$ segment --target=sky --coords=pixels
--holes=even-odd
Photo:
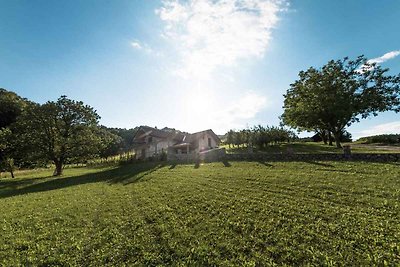
[[[371,1],[361,0],[342,1],[288,0],[163,0],[80,0],[56,1],[34,0],[0,0],[0,86],[39,103],[56,100],[62,94],[93,106],[101,117],[100,123],[109,127],[131,128],[141,125],[176,128],[184,131],[193,132],[211,128],[219,135],[231,129],[240,129],[257,125],[278,125],[284,99],[283,95],[301,71],[313,66],[319,68],[332,59],[362,55],[390,70],[390,74],[400,73],[400,0]],[[348,129],[355,138],[368,135],[400,132],[400,114],[386,112],[354,124]]]

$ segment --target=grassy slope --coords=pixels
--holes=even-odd
[[[34,174],[25,172],[26,178],[0,180],[0,263],[6,266],[51,264],[82,265],[90,264],[94,266],[131,264],[156,265],[256,265],[283,264],[296,265],[308,263],[317,265],[339,263],[345,265],[400,264],[400,195],[399,164],[391,164],[343,162],[306,162],[278,163],[232,162],[200,165],[165,165],[147,164],[101,169],[67,169],[64,178],[50,178],[51,170]]]
[[[322,153],[343,153],[343,150],[335,147],[337,146],[332,146],[324,145],[321,141],[320,143],[310,142],[299,142],[297,143],[284,143],[276,145],[270,145],[266,147],[260,152],[269,153],[286,153],[289,147],[292,149],[294,153],[305,153],[309,154]],[[342,145],[350,145],[353,153],[400,153],[400,146],[390,145],[384,146],[374,145],[355,143],[345,143]],[[228,153],[239,153],[243,152],[245,153],[248,151],[246,147],[231,147],[230,149],[228,145],[223,146],[226,148]]]

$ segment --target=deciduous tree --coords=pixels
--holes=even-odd
[[[66,96],[62,96],[55,102],[50,101],[42,105],[36,104],[30,104],[18,118],[16,125],[19,139],[24,146],[27,155],[38,158],[52,160],[55,165],[54,176],[62,175],[63,165],[70,160],[86,160],[99,154],[99,150],[102,146],[101,136],[97,133],[99,116],[93,108],[80,101],[69,100]]]
[[[305,130],[324,129],[330,131],[334,136],[337,147],[341,147],[340,140],[340,136],[346,127],[359,120],[371,116],[375,116],[380,112],[392,110],[396,112],[400,111],[400,100],[399,96],[400,90],[400,74],[396,76],[391,75],[387,75],[388,69],[384,69],[375,63],[370,63],[363,55],[354,60],[345,59],[333,61],[333,59],[320,69],[311,67],[306,71],[299,72],[299,79],[292,84],[285,95],[284,106],[284,112],[282,118],[284,123],[300,130]]]

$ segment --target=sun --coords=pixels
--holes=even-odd
[[[183,114],[182,118],[184,118],[185,129],[189,131],[198,131],[211,128],[215,123],[215,116],[218,111],[218,107],[216,104],[216,96],[215,92],[207,88],[196,87],[185,91],[182,96]]]

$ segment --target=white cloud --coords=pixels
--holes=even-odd
[[[365,64],[360,67],[357,71],[360,73],[362,73],[365,71],[374,69],[373,68],[373,66],[369,65],[370,64],[376,63],[377,64],[383,63],[400,55],[400,50],[396,50],[384,54],[383,56],[371,59],[366,62],[369,63],[369,64]]]
[[[139,50],[143,48],[142,47],[141,44],[137,41],[133,41],[132,43],[131,41],[131,46],[134,48]]]
[[[149,54],[156,54],[152,48],[148,45],[144,43],[137,40],[135,40],[130,43],[131,47],[135,48],[137,50],[141,50]]]
[[[400,121],[397,121],[393,122],[382,124],[377,125],[369,129],[361,131],[359,135],[359,137],[370,136],[374,135],[387,134],[396,134],[400,133]]]
[[[279,13],[287,7],[286,1],[282,0],[192,0],[182,3],[178,0],[165,0],[161,8],[155,11],[165,23],[164,35],[167,39],[172,41],[178,51],[181,60],[176,72],[183,76],[206,77],[218,67],[223,66],[235,66],[239,60],[253,57],[260,58],[264,55],[270,41],[272,29],[277,25]]]
[[[265,107],[266,102],[267,102],[265,97],[257,94],[253,92],[244,95],[238,100],[230,105],[228,109],[223,112],[226,117],[231,117],[235,119],[249,119],[254,117],[261,109]]]
[[[392,51],[384,54],[383,56],[375,58],[368,60],[369,63],[377,63],[377,64],[385,62],[388,60],[392,59],[400,55],[400,50],[396,50],[398,51]]]
[[[235,129],[244,128],[248,122],[252,119],[262,110],[267,107],[268,102],[266,97],[258,94],[254,92],[247,92],[235,101],[228,103],[224,104],[224,108],[215,113],[214,122],[215,126],[214,127],[220,131],[218,132],[224,133],[230,129]]]

